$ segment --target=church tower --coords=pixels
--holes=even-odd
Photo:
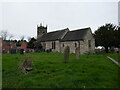
[[[46,27],[42,26],[42,25],[41,23],[39,27],[37,24],[37,38],[41,37],[42,35],[47,33],[47,24]]]

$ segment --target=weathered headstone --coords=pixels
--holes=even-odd
[[[80,55],[80,48],[78,46],[75,51],[76,57],[76,59],[79,59]]]
[[[27,56],[20,67],[20,68],[26,72],[28,72],[32,70],[32,62],[31,58]]]
[[[69,56],[70,50],[69,46],[66,46],[64,50],[64,63],[65,63],[69,60]]]

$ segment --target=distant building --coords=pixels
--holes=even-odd
[[[2,38],[0,38],[0,46],[3,48],[0,48],[0,50],[4,53],[15,53],[20,51],[20,49],[24,49],[25,52],[27,49],[27,42],[23,42],[22,41],[21,46],[17,47],[15,42],[11,42],[10,40],[2,40]]]
[[[16,43],[12,42],[11,42],[8,40],[2,40],[2,49],[3,53],[6,52],[10,52],[10,50],[15,49],[17,48]]]
[[[27,43],[26,42],[22,42],[21,44],[21,48],[24,49],[25,52],[27,49]]]
[[[3,54],[5,52],[9,52],[10,48],[10,46],[9,41],[3,40],[2,41],[2,48]]]
[[[12,42],[10,42],[10,49],[16,49],[17,48],[16,43]]]
[[[47,33],[47,27],[45,27],[41,25],[39,26],[37,26],[37,43],[42,44],[44,50],[50,50],[54,52],[61,52],[63,53],[65,47],[68,46],[70,47],[70,53],[75,53],[76,48],[79,47],[80,47],[80,52],[81,54],[88,53],[94,53],[95,51],[95,40],[91,31],[91,28],[85,28],[71,31],[70,32],[68,28],[62,29],[64,30],[59,30],[52,32]]]

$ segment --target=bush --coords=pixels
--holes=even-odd
[[[69,56],[70,50],[69,46],[66,46],[64,50],[64,63],[65,63],[69,60]]]

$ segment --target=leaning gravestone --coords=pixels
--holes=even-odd
[[[24,54],[24,49],[20,49],[20,53],[21,55]]]
[[[30,57],[26,56],[24,61],[23,62],[21,66],[20,64],[20,68],[26,72],[24,73],[26,73],[32,70],[32,61]]]
[[[76,57],[76,59],[79,59],[80,55],[80,48],[78,46],[75,51]]]

